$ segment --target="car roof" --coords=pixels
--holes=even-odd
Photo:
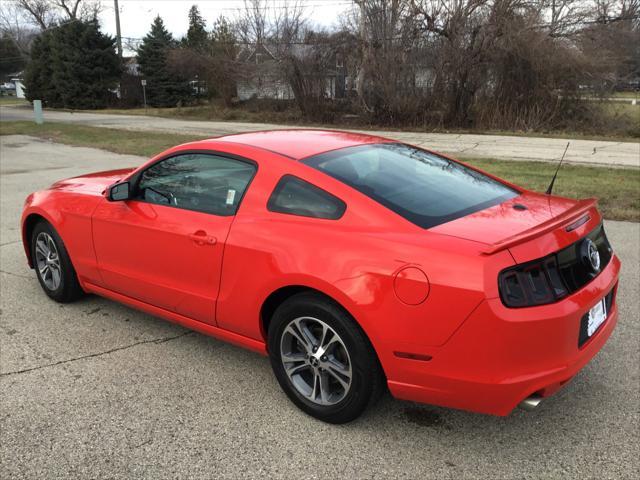
[[[218,142],[225,142],[242,144],[264,149],[298,160],[329,151],[363,144],[386,143],[393,141],[382,137],[358,133],[333,130],[307,129],[287,129],[280,130],[259,131],[222,136],[211,140]]]

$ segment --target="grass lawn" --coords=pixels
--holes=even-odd
[[[34,136],[60,143],[97,148],[118,153],[132,154],[149,157],[174,145],[204,138],[191,135],[140,132],[58,123],[49,123],[39,126],[31,122],[1,122],[0,127],[0,135],[20,134]],[[554,187],[555,194],[573,198],[598,197],[600,208],[607,219],[640,221],[640,169],[610,168],[565,164],[560,171]],[[515,161],[463,157],[462,160],[521,186],[537,191],[545,191],[555,171],[556,164],[541,162]]]
[[[29,135],[50,140],[54,142],[72,145],[97,148],[117,153],[138,155],[146,157],[150,157],[175,145],[205,138],[192,135],[171,134],[150,132],[141,132],[94,127],[72,124],[49,122],[38,126],[34,122],[26,121],[17,122],[0,122],[0,135],[11,135],[16,134]]]
[[[611,96],[615,98],[632,99],[639,99],[640,101],[640,91],[628,91],[624,92],[614,92]]]
[[[2,95],[4,96],[0,96],[0,105],[27,105],[29,102],[25,99],[18,98],[14,96],[6,96]]]
[[[606,219],[640,221],[640,169],[596,167],[568,164],[563,164],[554,185],[554,194],[577,199],[582,198],[597,197],[599,201],[599,207]],[[535,191],[543,192],[547,189],[557,166],[556,164],[543,162],[515,161],[473,158],[460,158],[470,164],[516,184]]]

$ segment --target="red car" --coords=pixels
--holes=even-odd
[[[276,378],[290,399],[307,413],[330,423],[354,420],[386,386],[397,398],[504,416],[518,405],[532,407],[567,383],[602,348],[617,322],[616,292],[620,265],[609,244],[594,200],[577,201],[528,191],[434,152],[374,136],[319,130],[281,130],[233,135],[176,146],[135,169],[102,172],[64,180],[27,197],[22,218],[23,241],[28,260],[47,296],[65,303],[85,293],[98,294],[212,336],[269,355]]]

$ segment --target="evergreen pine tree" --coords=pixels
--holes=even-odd
[[[191,93],[191,88],[186,80],[170,70],[168,63],[168,57],[169,51],[177,46],[171,34],[167,31],[161,18],[157,16],[152,24],[150,32],[146,35],[137,51],[138,61],[141,71],[147,82],[146,88],[148,104],[152,106],[174,106],[183,101],[188,99]]]
[[[193,5],[190,9],[188,15],[189,25],[186,37],[183,40],[183,47],[190,48],[202,53],[207,49],[208,43],[208,35],[206,29],[206,23],[200,13],[197,5]]]
[[[51,39],[54,33],[50,30],[35,38],[31,47],[30,54],[30,60],[24,72],[24,82],[26,98],[31,101],[38,99],[42,100],[45,105],[50,106],[60,106],[59,96],[56,92],[52,80],[53,64],[51,50]]]
[[[237,76],[236,60],[238,53],[238,48],[231,24],[221,15],[214,23],[211,35],[211,46],[210,53],[212,60],[216,67],[211,72],[210,77],[210,91],[215,93],[223,99],[226,105],[231,106],[233,99],[237,94],[236,84]],[[215,90],[211,87],[215,86]]]
[[[235,36],[231,25],[224,16],[220,16],[214,23],[211,35],[214,50],[231,58],[235,58],[238,52]]]
[[[114,96],[114,91],[118,84],[121,71],[120,61],[116,52],[114,38],[103,34],[100,30],[97,20],[69,22],[42,33],[34,42],[31,52],[31,60],[27,66],[24,77],[28,100],[41,99],[48,106],[56,107],[90,109],[106,107]]]

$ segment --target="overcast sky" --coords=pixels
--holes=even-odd
[[[169,31],[178,38],[186,33],[188,26],[187,13],[192,4],[196,4],[207,23],[207,28],[210,29],[215,19],[221,14],[231,19],[238,15],[238,10],[244,6],[244,0],[119,0],[121,30],[123,37],[142,38],[149,30],[151,24],[156,15],[160,15]],[[351,0],[298,0],[304,5],[310,19],[315,23],[327,27],[331,26],[338,21],[339,15],[352,5]],[[100,16],[101,22],[104,32],[116,36],[114,4],[113,0],[102,0],[103,10]],[[282,5],[282,1],[276,0],[276,4]]]

